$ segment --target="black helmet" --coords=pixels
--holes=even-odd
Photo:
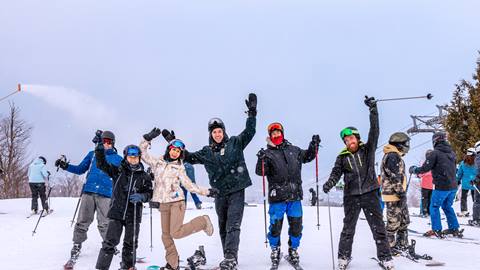
[[[101,136],[102,140],[104,139],[108,139],[112,140],[112,144],[116,143],[115,142],[115,136],[113,132],[109,131],[103,131]]]
[[[446,142],[447,140],[447,136],[446,132],[440,131],[436,132],[435,132],[432,137],[432,142],[433,146],[440,142]]]
[[[208,123],[208,129],[210,134],[214,129],[219,128],[221,128],[224,132],[225,130],[225,126],[223,122],[220,118],[211,118]]]
[[[41,156],[39,156],[39,160],[40,158],[46,166],[47,162],[47,161],[45,157]]]
[[[141,157],[141,151],[139,147],[135,145],[129,145],[125,147],[123,151],[123,154],[125,158],[128,156],[136,156]]]
[[[410,147],[410,138],[406,133],[402,132],[396,132],[392,134],[389,139],[389,144],[396,146],[400,151],[406,154],[409,151]]]

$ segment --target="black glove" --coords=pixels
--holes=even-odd
[[[257,154],[258,159],[262,160],[265,159],[266,155],[266,153],[264,149],[262,148]]]
[[[216,188],[213,187],[209,189],[209,195],[208,193],[207,197],[217,198],[218,197],[220,192],[218,192],[220,191]]]
[[[165,139],[168,143],[169,142],[175,139],[175,134],[173,130],[169,131],[165,129],[162,130],[162,135]]]
[[[143,135],[143,137],[146,141],[150,141],[154,139],[160,135],[161,134],[161,130],[160,129],[155,127],[156,128],[154,128],[148,133]]]
[[[409,167],[409,173],[411,174],[415,174],[418,172],[416,172],[418,167],[413,165],[414,166]]]
[[[252,93],[250,93],[248,97],[248,100],[245,100],[246,105],[248,109],[247,113],[249,117],[256,117],[257,113],[257,98],[256,94]]]
[[[311,142],[315,144],[317,146],[320,144],[321,140],[319,135],[314,135],[312,136],[312,140]]]
[[[64,160],[62,159],[57,159],[55,162],[55,167],[59,167],[63,169],[64,170],[66,170],[67,169],[69,164]]]
[[[324,184],[323,187],[323,191],[324,193],[328,193],[329,192],[331,188],[328,184],[328,182]]]
[[[98,144],[98,143],[102,142],[101,136],[102,136],[103,131],[101,130],[97,130],[95,134],[95,136],[92,140],[92,141],[94,144]]]
[[[366,96],[365,97],[364,103],[371,109],[376,107],[377,103],[377,102],[374,97],[370,97]]]
[[[407,196],[406,192],[399,192],[401,193],[397,193],[397,195],[401,201],[402,200],[405,199]]]

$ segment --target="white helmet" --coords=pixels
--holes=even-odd
[[[472,156],[476,155],[476,153],[477,153],[475,148],[468,148],[467,151],[467,155]]]
[[[480,153],[480,141],[477,141],[474,146],[476,153]]]

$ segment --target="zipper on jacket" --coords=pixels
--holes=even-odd
[[[358,167],[357,160],[356,162],[355,156],[357,153],[354,155],[353,156],[353,161],[355,162],[353,162],[355,166],[354,166],[357,173],[359,183],[358,184],[359,189],[359,193],[362,194],[361,183],[362,185],[360,171]]]
[[[115,196],[114,196],[116,188],[120,178],[121,174],[118,175],[120,176],[118,176],[114,186],[112,190],[112,199],[110,203],[110,206],[112,206],[114,201],[115,201]]]
[[[131,172],[131,175],[129,183],[129,187],[128,191],[127,196],[126,204],[123,217],[123,220],[125,220],[126,216],[126,214],[128,207],[129,200],[131,188],[131,186],[133,178],[133,172]]]

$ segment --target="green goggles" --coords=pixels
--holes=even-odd
[[[354,135],[359,135],[359,131],[355,129],[348,128],[344,128],[340,133],[340,136],[342,140],[347,136]]]

